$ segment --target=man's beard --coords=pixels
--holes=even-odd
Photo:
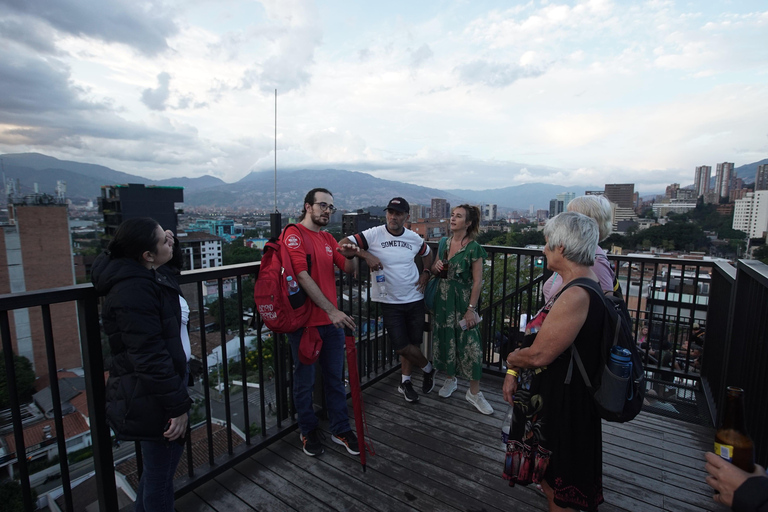
[[[320,226],[326,226],[329,222],[329,217],[327,218],[323,217],[322,214],[318,215],[311,214],[311,219],[314,224]]]

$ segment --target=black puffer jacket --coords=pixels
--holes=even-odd
[[[186,359],[180,336],[181,314],[179,301],[180,289],[170,270],[150,270],[135,261],[125,258],[110,260],[106,252],[95,259],[92,269],[92,280],[98,293],[106,296],[102,309],[102,323],[109,340],[112,355],[106,392],[107,402],[106,406],[108,423],[121,440],[160,440],[169,419],[183,414],[189,410],[191,403],[186,386]]]

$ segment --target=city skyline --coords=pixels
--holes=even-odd
[[[691,183],[696,167],[734,161],[736,167],[764,159],[768,154],[764,123],[768,102],[765,66],[768,50],[762,43],[768,12],[758,1],[688,3],[662,0],[627,6],[605,0],[515,3],[446,1],[426,4],[397,1],[375,6],[336,1],[149,3],[146,8],[121,0],[90,5],[86,2],[0,2],[6,7],[0,15],[0,53],[6,66],[0,79],[6,96],[0,102],[0,153],[38,152],[63,159],[94,163],[152,179],[213,175],[231,183],[254,171],[272,170],[274,163],[274,90],[278,89],[277,168],[344,169],[408,183],[479,190],[531,183],[561,184],[575,187],[596,183],[635,183],[638,189],[662,189],[672,182]]]

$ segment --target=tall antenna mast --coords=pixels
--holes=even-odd
[[[277,202],[277,89],[275,89],[275,117],[274,152],[274,198],[275,206],[274,211],[278,213]]]
[[[273,238],[279,237],[282,228],[281,215],[278,210],[277,205],[277,89],[275,89],[275,122],[274,145],[274,212],[270,214],[271,236]]]

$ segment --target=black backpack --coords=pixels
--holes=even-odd
[[[601,418],[611,422],[623,423],[634,419],[641,410],[645,393],[645,377],[642,360],[631,332],[631,320],[624,299],[616,292],[606,295],[600,288],[598,283],[586,278],[577,278],[570,282],[563,290],[571,286],[579,286],[600,297],[605,306],[603,337],[601,341],[600,362],[598,374],[593,380],[587,374],[575,345],[571,344],[571,360],[565,382],[570,385],[574,360],[589,391],[594,399]],[[628,379],[616,376],[607,366],[611,350],[615,344],[631,352],[632,373]]]

